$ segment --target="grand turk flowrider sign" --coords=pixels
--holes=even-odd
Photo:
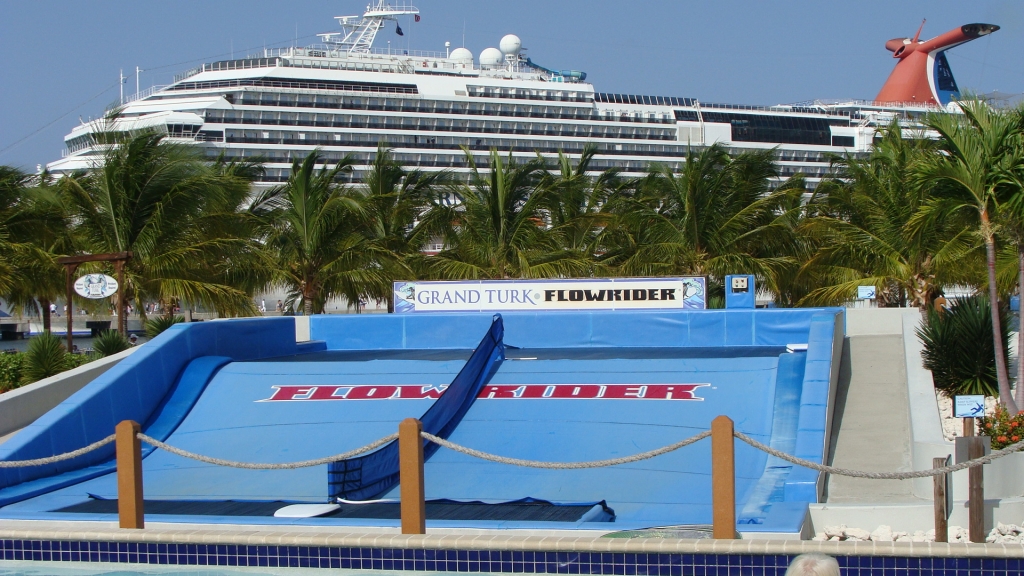
[[[430,282],[394,282],[395,311],[400,313],[468,311],[508,311],[646,309],[705,309],[706,281],[702,276],[674,278],[640,279],[636,278],[604,279],[476,281]]]

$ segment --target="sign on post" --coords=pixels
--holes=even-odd
[[[876,299],[876,286],[858,286],[858,299],[865,300],[872,300]]]
[[[667,309],[704,309],[706,305],[706,281],[704,277],[596,279],[470,281],[450,281],[394,282],[395,312],[402,313],[472,311],[612,310]]]
[[[985,413],[985,395],[956,395],[954,398],[954,417],[959,418],[973,418],[984,417]]]
[[[104,274],[87,274],[75,280],[74,289],[76,293],[85,298],[92,299],[100,299],[109,297],[116,293],[119,287],[116,279]]]

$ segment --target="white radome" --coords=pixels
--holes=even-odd
[[[471,51],[464,47],[460,47],[452,51],[449,56],[449,60],[457,63],[472,64],[474,57]]]
[[[522,43],[520,38],[513,34],[508,34],[501,39],[499,45],[500,50],[503,54],[510,55],[515,55],[519,54],[522,48]]]
[[[498,66],[503,62],[504,57],[501,51],[496,48],[491,47],[483,50],[480,54],[479,61],[481,66],[490,67]]]

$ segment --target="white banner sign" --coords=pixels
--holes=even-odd
[[[394,282],[395,311],[399,313],[467,311],[506,311],[648,309],[704,309],[706,298],[706,280],[702,277],[640,279],[636,278],[605,279],[474,281],[452,281]]]

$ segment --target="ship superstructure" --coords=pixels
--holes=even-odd
[[[329,163],[353,155],[357,165],[352,177],[359,181],[382,141],[392,148],[397,159],[406,166],[428,170],[468,171],[465,149],[482,158],[493,148],[523,157],[579,154],[589,142],[599,148],[592,169],[619,168],[625,175],[639,175],[655,162],[679,166],[689,149],[721,142],[734,150],[776,148],[782,179],[802,172],[812,188],[828,173],[832,154],[868,152],[878,128],[896,119],[912,127],[923,114],[946,109],[934,101],[889,102],[839,101],[764,107],[707,103],[695,98],[597,92],[582,71],[545,68],[525,56],[520,38],[507,34],[496,47],[483,50],[477,59],[466,47],[443,52],[373,49],[374,38],[391,20],[420,14],[415,7],[375,0],[361,16],[337,17],[342,32],[321,34],[322,45],[269,50],[241,59],[211,62],[179,75],[171,85],[154,87],[129,98],[115,118],[81,123],[65,138],[66,154],[47,168],[56,173],[93,168],[102,157],[101,131],[161,130],[174,140],[200,143],[211,157],[262,159],[267,169],[264,185],[286,181],[292,161],[319,147]],[[933,63],[935,50],[926,57]]]

